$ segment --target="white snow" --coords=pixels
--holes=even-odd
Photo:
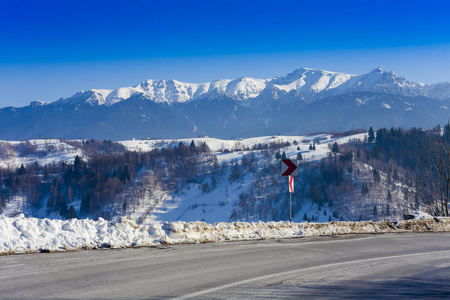
[[[304,161],[320,160],[331,154],[331,145],[335,143],[344,144],[352,140],[364,140],[367,134],[363,133],[340,138],[334,138],[329,134],[304,135],[300,136],[266,136],[235,140],[222,140],[210,137],[174,140],[157,139],[153,140],[132,140],[120,142],[129,150],[148,151],[157,148],[166,148],[170,146],[176,146],[181,142],[188,146],[193,140],[196,145],[205,142],[216,156],[219,164],[229,163],[235,159],[239,161],[247,154],[253,153],[256,159],[261,162],[265,161],[264,151],[258,150],[241,150],[245,147],[251,148],[255,145],[260,144],[279,143],[289,141],[291,146],[280,148],[280,153],[285,152],[286,156],[295,161],[297,154],[301,151]],[[203,193],[197,184],[193,184],[181,194],[166,195],[164,200],[145,218],[144,222],[165,221],[195,221],[199,220],[207,222],[228,222],[235,207],[234,203],[239,200],[239,195],[246,190],[253,180],[252,174],[247,174],[241,182],[228,183],[228,181],[220,182],[214,190],[208,193]],[[293,221],[301,221],[306,210],[294,216]],[[320,221],[327,221],[331,213],[329,210],[326,217],[318,216]],[[140,219],[145,216],[145,211],[138,209]],[[309,151],[309,146],[315,142],[316,150]],[[316,212],[317,208],[306,214],[312,217],[312,211]],[[225,148],[234,152],[224,152]],[[246,220],[254,221],[254,217]],[[274,159],[274,153],[269,159]],[[298,145],[293,145],[295,140]],[[296,149],[300,146],[300,151]]]
[[[268,79],[263,79],[242,77],[235,79],[221,79],[210,82],[198,83],[186,83],[175,80],[157,80],[149,79],[133,87],[122,87],[116,90],[98,89],[93,89],[89,91],[78,93],[64,101],[77,103],[83,101],[96,105],[111,105],[128,99],[136,93],[142,93],[154,102],[172,104],[195,100],[210,95],[214,96],[223,95],[239,101],[246,106],[252,101],[245,101],[257,98],[259,102],[275,100],[292,93],[297,97],[309,102],[331,96],[354,92],[379,92],[405,96],[426,96],[441,100],[450,98],[450,83],[446,82],[431,85],[409,81],[391,72],[378,68],[366,74],[356,75],[304,68],[300,68],[286,75]],[[83,97],[83,93],[87,93],[88,99]],[[287,97],[292,100],[297,98]]]
[[[42,154],[38,155],[20,156],[16,149],[20,143],[24,143],[24,141],[0,141],[0,148],[4,145],[11,145],[12,147],[10,152],[5,156],[0,159],[0,167],[7,168],[18,168],[23,164],[24,166],[36,163],[36,162],[41,165],[45,165],[62,162],[73,162],[76,156],[82,157],[84,156],[82,150],[74,147],[58,139],[31,139],[33,140],[28,140],[31,144],[37,147],[37,151]]]
[[[63,251],[104,247],[119,248],[145,246],[153,246],[166,244],[198,243],[227,241],[301,237],[327,235],[365,233],[402,232],[410,231],[419,232],[431,231],[436,232],[450,230],[450,218],[440,218],[439,222],[431,218],[420,220],[401,221],[397,223],[387,222],[374,222],[370,221],[362,222],[299,223],[281,222],[256,222],[250,223],[244,222],[207,224],[203,222],[174,222],[156,223],[148,225],[139,225],[132,219],[123,218],[117,222],[110,222],[100,218],[98,221],[73,219],[64,221],[47,219],[27,218],[23,214],[10,218],[0,214],[0,254],[26,253],[44,251]]]
[[[320,159],[326,157],[331,151],[328,144],[334,142],[341,144],[346,143],[353,139],[363,140],[367,134],[363,133],[340,138],[332,138],[330,134],[305,135],[297,136],[288,136],[282,135],[257,137],[235,140],[225,140],[207,137],[201,138],[171,139],[130,140],[122,141],[118,141],[131,151],[150,151],[156,148],[164,148],[177,146],[181,142],[188,146],[193,141],[197,144],[205,142],[214,153],[218,156],[219,162],[226,161],[230,161],[235,158],[241,158],[243,154],[249,153],[251,151],[240,151],[229,153],[224,153],[225,148],[231,151],[237,149],[241,149],[247,147],[251,148],[256,145],[261,144],[265,144],[286,142],[290,142],[292,146],[281,148],[281,152],[285,151],[288,157],[295,157],[298,153],[297,147],[300,147],[300,151],[304,159]],[[316,141],[316,151],[309,151],[309,145],[313,144]],[[293,145],[295,140],[299,145]]]
[[[383,107],[389,109],[392,107],[388,104],[384,102],[382,102],[381,107]]]

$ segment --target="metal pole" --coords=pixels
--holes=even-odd
[[[291,175],[289,175],[288,178],[289,187],[290,203],[289,201],[290,207],[290,223],[292,220],[292,207],[291,203],[292,193],[290,191],[290,187]]]
[[[288,193],[290,194],[290,223],[292,220],[292,212],[291,197],[292,193]]]

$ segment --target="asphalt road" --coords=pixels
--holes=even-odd
[[[237,242],[113,250],[91,250],[61,253],[50,253],[4,256],[0,256],[0,299],[13,299],[66,298],[134,299],[138,298],[157,299],[237,299],[260,298],[267,299],[332,298],[395,298],[400,299],[423,298],[450,298],[450,233],[435,233],[413,234],[356,235],[243,242]]]

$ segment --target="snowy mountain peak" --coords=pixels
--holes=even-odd
[[[47,103],[39,100],[34,100],[36,101],[32,101],[30,104],[31,107],[36,107],[43,106]]]
[[[382,68],[380,67],[379,67],[375,68],[375,69],[371,71],[371,73],[374,72],[375,73],[379,73],[383,72]]]
[[[268,103],[275,100],[284,102],[299,101],[313,102],[326,97],[355,92],[371,92],[407,96],[425,96],[436,99],[450,99],[450,83],[446,82],[432,85],[409,81],[391,71],[386,71],[378,67],[366,74],[356,75],[306,68],[300,68],[293,71],[284,76],[280,76],[270,79],[249,78],[244,76],[234,79],[221,79],[210,82],[200,83],[185,83],[173,79],[165,80],[156,80],[152,79],[146,80],[133,87],[123,87],[115,90],[101,89],[94,89],[78,93],[69,98],[57,101],[57,104],[61,102],[78,105],[83,103],[93,105],[103,105],[110,106],[128,99],[137,93],[143,94],[152,101],[169,105],[191,101],[206,97],[210,99],[224,96],[243,103],[247,101]]]

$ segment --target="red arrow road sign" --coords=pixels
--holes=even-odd
[[[294,177],[289,175],[289,191],[290,193],[294,193]]]
[[[298,175],[298,168],[296,164],[294,163],[289,159],[283,159],[282,162],[283,162],[282,167],[282,176],[287,176],[291,175],[294,176]]]

